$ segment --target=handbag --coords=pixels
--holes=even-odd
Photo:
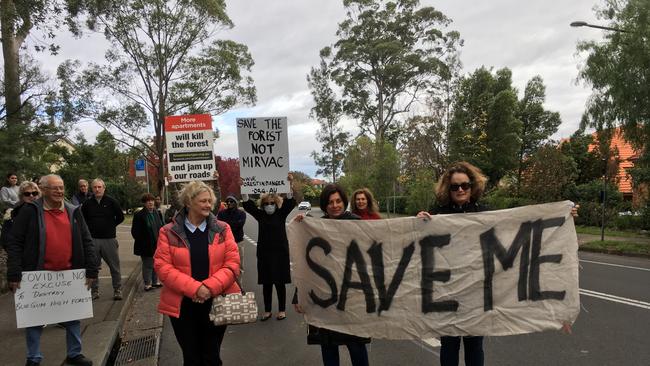
[[[241,293],[222,294],[214,298],[209,315],[210,320],[217,326],[226,325],[233,325],[251,323],[256,322],[258,315],[258,310],[254,292],[245,292],[238,278],[236,282],[241,289]]]

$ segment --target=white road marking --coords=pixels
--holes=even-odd
[[[609,266],[618,267],[637,270],[646,271],[650,272],[650,268],[646,268],[629,266],[616,264],[603,262],[584,260],[580,260],[580,262],[584,262],[587,263],[604,265]]]
[[[605,300],[637,307],[650,310],[650,303],[638,300],[631,299],[604,293],[584,289],[580,289],[579,291],[581,295],[589,296]]]

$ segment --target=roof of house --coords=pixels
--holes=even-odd
[[[617,177],[619,192],[626,194],[633,194],[632,178],[628,172],[629,169],[634,167],[634,161],[638,158],[639,154],[634,149],[630,143],[626,141],[620,128],[620,127],[615,130],[611,140],[610,149],[616,149],[618,152],[619,164]],[[596,148],[596,142],[589,145],[589,152]],[[595,142],[597,140],[597,131],[592,134]]]

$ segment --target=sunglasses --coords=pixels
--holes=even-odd
[[[39,192],[35,191],[31,192],[23,192],[23,196],[27,197],[31,196],[36,197],[39,195]]]
[[[451,184],[449,189],[451,190],[449,191],[458,191],[461,187],[463,191],[465,191],[469,190],[472,186],[473,185],[469,182],[462,182],[464,183],[456,184]]]

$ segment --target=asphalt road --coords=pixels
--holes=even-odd
[[[588,253],[580,253],[580,282],[582,310],[574,326],[572,335],[566,335],[559,332],[547,332],[525,335],[484,338],[486,365],[634,365],[645,366],[650,365],[650,260]],[[289,302],[294,288],[289,285],[287,289],[287,302],[288,318],[283,321],[271,320],[243,326],[229,326],[222,347],[222,358],[225,365],[321,365],[319,346],[306,345],[306,325],[299,314],[295,314]],[[374,340],[369,346],[370,364],[375,365],[438,365],[439,348],[422,341],[398,341]],[[256,284],[257,276],[255,269],[255,242],[257,238],[257,222],[249,216],[245,228],[245,233],[249,239],[245,243],[245,263],[244,284],[246,290],[255,290],[259,308],[263,310],[261,287]],[[173,335],[169,322],[166,318],[160,356],[160,365],[182,365],[181,353]],[[341,348],[341,365],[350,365],[346,349]],[[313,209],[313,216],[320,216],[319,209]],[[278,310],[274,294],[274,312]]]

